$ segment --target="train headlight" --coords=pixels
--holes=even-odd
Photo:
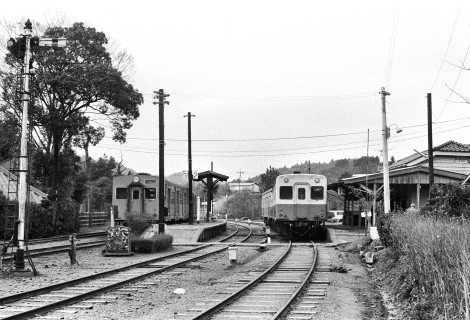
[[[284,214],[282,210],[281,210],[278,215],[280,217],[278,218],[283,218],[284,216]]]
[[[320,179],[319,178],[315,178],[315,182],[318,183],[320,182]]]
[[[289,182],[289,179],[288,178],[284,178],[284,182],[287,183]]]

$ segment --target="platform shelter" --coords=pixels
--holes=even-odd
[[[213,189],[218,182],[221,181],[223,182],[228,180],[229,178],[228,176],[218,173],[211,171],[203,171],[205,172],[200,172],[198,175],[198,179],[194,181],[200,181],[206,186],[207,190],[207,197],[208,201],[206,202],[210,205],[207,206],[207,221],[210,221],[211,213],[211,205],[213,198],[212,200]]]

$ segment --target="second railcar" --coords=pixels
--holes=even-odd
[[[273,188],[264,192],[262,196],[262,213],[265,224],[282,234],[288,235],[292,238],[298,237],[321,238],[325,236],[324,222],[326,221],[328,212],[327,207],[328,203],[327,194],[327,179],[324,175],[296,173],[281,175],[276,178],[276,182]]]
[[[115,216],[119,219],[125,219],[126,213],[141,214],[158,220],[159,200],[159,181],[157,176],[139,174],[133,175],[117,176],[113,178],[113,195],[112,204],[115,209]],[[189,216],[189,188],[165,180],[164,196],[165,218],[165,223],[174,223],[187,221]],[[193,206],[196,204],[193,193]]]

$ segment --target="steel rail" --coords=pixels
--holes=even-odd
[[[34,257],[41,256],[58,253],[68,252],[72,246],[69,245],[60,245],[62,246],[57,246],[46,248],[39,248],[27,250],[30,257]],[[77,243],[76,250],[85,249],[101,246],[105,245],[107,243],[103,240],[99,240],[101,241],[96,241],[84,243]],[[13,253],[8,253],[3,256],[3,262],[13,260]]]
[[[237,299],[245,294],[245,293],[253,288],[261,282],[283,262],[292,248],[292,243],[293,242],[289,241],[289,245],[287,249],[284,253],[278,260],[277,262],[273,264],[270,268],[265,271],[257,278],[247,284],[239,290],[231,294],[220,302],[208,309],[195,316],[192,320],[199,320],[206,319],[212,316],[217,312]]]
[[[121,272],[136,268],[152,263],[159,262],[166,259],[171,258],[178,257],[176,256],[194,252],[211,246],[211,244],[207,244],[199,247],[186,250],[181,252],[170,254],[165,256],[152,259],[144,261],[123,267],[118,268],[87,276],[41,288],[36,289],[29,291],[1,298],[0,299],[0,305],[14,302],[23,299],[61,289],[106,276],[115,274]]]
[[[195,257],[167,266],[121,281],[93,290],[68,298],[28,310],[11,316],[3,317],[2,320],[11,320],[26,319],[67,306],[74,303],[80,302],[87,299],[102,293],[104,293],[116,288],[121,287],[127,284],[135,282],[149,277],[175,268],[193,261],[198,260],[225,250],[225,247],[199,256]]]
[[[66,241],[69,239],[70,235],[62,235],[64,236],[59,236],[47,238],[29,239],[28,242],[29,245],[32,245],[44,243],[59,241]],[[108,232],[104,231],[98,231],[100,232],[82,233],[77,233],[76,236],[78,238],[89,238],[93,237],[106,236]]]
[[[223,242],[231,238],[236,235],[239,231],[238,227],[233,223],[231,223],[229,224],[233,226],[237,229],[236,232],[235,232],[227,237],[220,240],[219,241],[219,242]],[[253,230],[251,228],[244,226],[240,225],[240,227],[243,227],[249,230],[249,234],[244,238],[240,241],[238,242],[244,242],[249,238],[252,236]]]
[[[271,319],[273,320],[277,320],[282,318],[288,310],[294,301],[300,293],[305,287],[310,279],[315,269],[315,267],[317,263],[318,252],[316,244],[312,241],[311,242],[313,246],[314,253],[313,262],[311,267],[307,275],[299,287],[291,296],[288,300],[282,307]]]
[[[4,319],[25,319],[52,311],[65,306],[85,300],[94,296],[123,286],[175,268],[223,251],[227,248],[223,247],[213,251],[167,266],[115,283],[81,294],[29,310],[13,315],[1,318]],[[90,281],[112,275],[135,268],[144,267],[149,264],[195,252],[202,249],[211,247],[213,245],[209,244],[181,252],[149,260],[124,267],[81,278],[34,290],[14,295],[8,297],[0,298],[0,305],[8,304],[13,302],[70,287]],[[251,236],[252,230],[248,228],[250,231],[249,235],[239,242],[245,241]]]

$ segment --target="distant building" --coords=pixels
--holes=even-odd
[[[241,183],[235,182],[231,182],[229,183],[230,191],[248,191],[254,193],[259,193],[260,191],[259,185],[257,183],[251,182],[239,182]]]
[[[12,200],[16,200],[17,176],[11,173],[5,168],[2,166],[0,166],[0,191],[8,198]],[[41,201],[47,198],[47,194],[34,187],[30,186],[30,203],[41,203]]]

